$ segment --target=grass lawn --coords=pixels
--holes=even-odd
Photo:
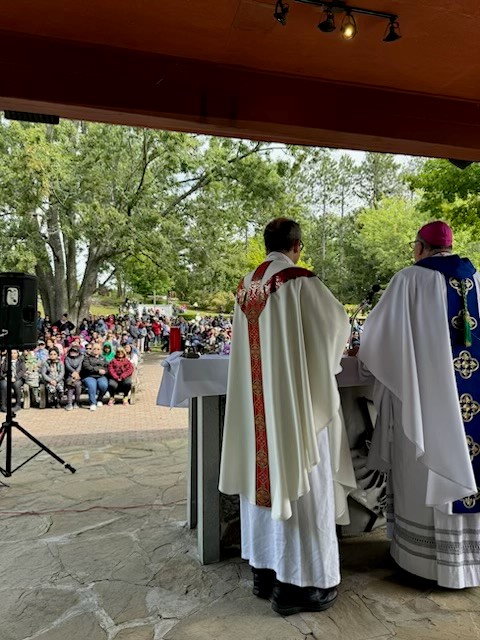
[[[90,306],[90,314],[98,316],[102,315],[106,316],[112,314],[118,315],[118,306],[108,305],[101,305],[95,304]]]

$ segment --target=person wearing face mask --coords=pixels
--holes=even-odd
[[[76,343],[73,343],[68,352],[65,358],[64,364],[65,366],[65,379],[67,394],[67,404],[65,408],[68,412],[69,411],[80,406],[81,387],[82,387],[81,373],[83,361],[83,355],[81,355],[79,347]]]
[[[56,408],[60,408],[60,404],[64,389],[64,382],[65,370],[64,365],[60,360],[58,350],[53,346],[49,351],[49,358],[42,364],[41,377],[47,388],[47,392],[49,399],[49,403],[53,405]]]

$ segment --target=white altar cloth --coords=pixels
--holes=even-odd
[[[188,408],[189,400],[195,397],[218,396],[226,394],[229,362],[229,356],[219,355],[204,355],[196,359],[182,357],[182,352],[175,352],[167,357],[162,363],[164,370],[156,404],[162,406]],[[355,357],[344,357],[341,362],[342,370],[337,376],[338,386],[344,388],[371,384],[374,380]]]

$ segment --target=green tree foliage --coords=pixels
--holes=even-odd
[[[402,179],[400,173],[400,165],[392,154],[384,154],[367,152],[364,159],[359,168],[358,180],[356,190],[358,197],[369,207],[376,208],[383,198],[399,195],[402,189]]]
[[[4,269],[16,259],[18,268],[35,268],[45,311],[55,319],[67,310],[74,320],[86,314],[99,283],[105,284],[114,277],[142,295],[162,287],[194,291],[231,291],[245,264],[244,238],[252,224],[260,225],[277,210],[288,209],[289,200],[281,174],[288,168],[285,161],[271,159],[272,145],[245,141],[216,139],[184,134],[87,123],[62,121],[58,127],[0,122],[0,216],[1,245]]]
[[[173,205],[183,195],[176,182],[180,173],[192,163],[191,157],[198,144],[195,139],[185,135],[63,121],[59,127],[13,123],[0,125],[0,137],[4,152],[1,156],[0,209],[2,216],[3,242],[20,243],[27,251],[39,279],[39,288],[45,310],[54,319],[67,310],[74,319],[86,315],[102,269],[112,260],[133,255],[145,248],[156,253],[169,250],[168,236],[163,233],[151,237],[148,232],[161,223],[167,226],[173,219]]]
[[[354,212],[343,217],[333,214],[329,214],[320,220],[314,221],[307,248],[307,255],[312,261],[315,273],[323,273],[322,279],[338,299],[343,302],[354,301],[358,298],[365,283],[365,271],[358,266],[363,257],[360,251],[361,247],[358,237],[359,230]],[[327,234],[325,246],[321,246],[325,229]],[[323,251],[325,247],[325,258]]]
[[[216,168],[215,176],[196,198],[188,204],[188,216],[181,255],[181,266],[188,282],[186,294],[195,301],[213,293],[234,291],[242,275],[249,270],[249,254],[253,245],[252,241],[270,219],[279,215],[296,216],[298,209],[295,199],[287,190],[291,168],[287,160],[271,157],[276,148],[256,143],[213,138],[209,140],[209,154],[206,159]]]
[[[419,204],[419,208],[429,213],[431,217],[440,218],[445,204],[453,204],[456,200],[471,201],[472,209],[479,213],[477,200],[480,192],[480,165],[476,162],[462,171],[446,160],[440,159],[429,159],[421,166],[420,170],[413,173],[408,177],[410,185],[420,191],[421,197]]]
[[[468,256],[478,269],[480,266],[480,187],[480,165],[476,162],[462,171],[446,160],[436,159],[430,159],[423,163],[417,172],[407,177],[412,187],[418,190],[420,196],[418,207],[429,220],[436,219],[443,219],[450,223],[454,230],[455,250],[462,255]]]
[[[330,215],[328,220],[329,226],[329,238],[326,252],[331,258],[325,265],[325,282],[336,296],[344,303],[353,304],[358,303],[375,282],[385,286],[396,272],[412,263],[412,251],[408,243],[415,238],[417,230],[425,222],[425,215],[418,211],[410,201],[399,197],[381,200],[376,207],[367,208],[348,214],[342,221],[338,216]],[[340,227],[343,239],[343,246],[340,252]],[[318,256],[318,252],[314,251],[314,255]]]
[[[305,245],[305,258],[328,286],[338,294],[344,290],[342,286],[345,268],[345,233],[346,218],[356,202],[355,191],[358,178],[358,168],[350,155],[335,153],[326,149],[308,148],[292,149],[292,154],[295,160],[292,175],[295,180],[294,185],[298,200],[304,208],[304,217],[303,221]]]
[[[0,122],[0,269],[37,272],[44,310],[55,319],[67,310],[74,320],[87,314],[94,292],[116,284],[118,297],[134,294],[143,300],[175,290],[180,299],[229,310],[239,279],[265,259],[262,231],[267,221],[278,216],[292,217],[302,224],[305,247],[301,264],[314,269],[342,302],[356,304],[375,280],[385,285],[394,273],[412,261],[408,245],[423,222],[442,217],[453,224],[457,248],[480,266],[480,168],[474,164],[463,172],[442,160],[413,161],[407,167],[388,154],[367,154],[357,163],[350,154],[315,148],[304,148],[88,123],[63,121],[58,127]]]
[[[128,284],[132,291],[143,301],[147,301],[160,294],[164,294],[174,289],[174,277],[169,273],[168,264],[166,268],[160,268],[147,257],[140,255],[138,256],[129,256],[123,260],[121,264],[115,270],[116,276],[120,270],[124,279]],[[125,298],[126,292],[122,290],[120,297]]]
[[[408,243],[416,238],[417,231],[427,220],[424,214],[417,209],[412,203],[402,198],[397,198],[384,199],[378,203],[376,208],[365,209],[359,213],[356,219],[358,227],[358,247],[361,259],[357,268],[365,271],[365,278],[369,277],[369,283],[377,282],[385,286],[395,273],[406,266],[412,264],[412,250]]]

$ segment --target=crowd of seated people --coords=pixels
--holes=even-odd
[[[29,393],[33,403],[40,406],[41,388],[45,389],[47,404],[53,407],[64,406],[67,411],[80,407],[80,395],[86,392],[90,411],[104,405],[104,397],[109,394],[107,406],[113,406],[116,396],[123,396],[123,405],[128,406],[139,363],[140,353],[145,350],[148,338],[138,333],[145,325],[137,319],[110,316],[84,319],[77,331],[65,313],[58,322],[51,323],[48,317],[42,318],[39,312],[37,323],[38,337],[37,345],[34,349],[21,351],[11,350],[12,372],[12,390],[14,398],[13,412],[21,409],[22,393]],[[7,351],[2,351],[0,358],[0,411],[5,412],[7,403]]]
[[[152,346],[159,345],[163,352],[170,352],[170,335],[172,328],[178,328],[180,333],[182,350],[187,346],[193,346],[199,353],[229,353],[230,349],[232,326],[232,317],[224,314],[202,316],[198,313],[195,318],[187,321],[182,314],[182,308],[174,308],[174,314],[171,318],[160,314],[158,309],[144,307],[135,310],[137,318],[131,316],[127,328],[128,333],[134,340],[140,353],[151,350]]]
[[[20,352],[12,349],[12,389],[14,397],[14,411],[21,409],[22,391],[26,384],[34,404],[39,405],[40,387],[45,387],[49,406],[58,407],[65,405],[65,409],[69,411],[80,406],[81,393],[87,393],[89,409],[93,411],[102,405],[112,406],[120,394],[124,405],[128,406],[140,359],[143,353],[151,350],[155,346],[167,353],[170,349],[170,332],[173,327],[178,327],[181,339],[181,349],[190,346],[200,353],[229,353],[231,337],[231,318],[223,315],[202,317],[198,315],[188,322],[182,315],[167,318],[152,308],[143,308],[138,314],[115,314],[84,318],[77,328],[69,319],[67,313],[54,323],[39,313],[37,322],[38,340],[36,348]],[[0,359],[0,411],[6,411],[7,385],[7,357],[4,351]],[[104,401],[108,392],[108,402]]]
[[[206,316],[202,317],[198,315],[193,319],[187,322],[182,315],[175,319],[176,320],[168,325],[168,321],[164,324],[163,331],[168,330],[160,342],[163,351],[170,351],[170,330],[173,325],[179,328],[181,340],[181,351],[187,346],[193,347],[198,353],[202,354],[206,353],[229,354],[230,350],[232,331],[231,317],[222,314],[217,316]]]

